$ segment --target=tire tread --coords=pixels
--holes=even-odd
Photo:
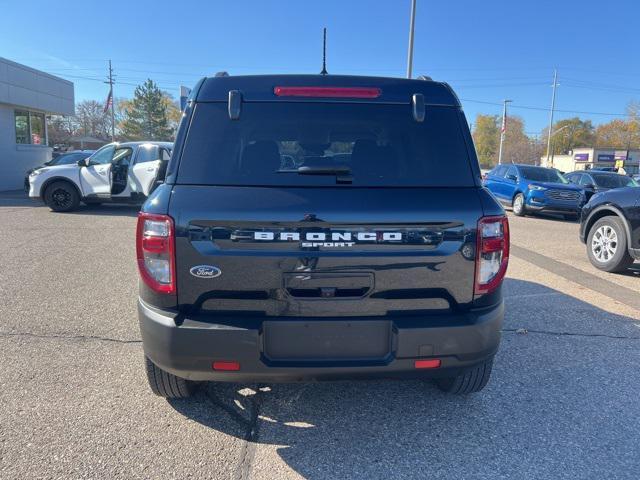
[[[492,370],[493,358],[471,368],[455,377],[444,378],[436,380],[437,386],[444,392],[456,395],[465,395],[481,391],[488,383]]]
[[[153,393],[161,397],[177,399],[190,397],[196,389],[197,383],[192,381],[181,378],[174,375],[163,370],[154,364],[150,359],[145,356],[145,366],[149,385]]]

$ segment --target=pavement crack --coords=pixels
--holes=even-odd
[[[121,339],[110,337],[91,335],[74,335],[52,334],[40,334],[29,332],[10,332],[0,331],[0,337],[26,337],[46,339],[80,340],[88,340],[108,342],[123,344],[137,344],[142,343],[142,340],[132,339]]]
[[[640,340],[640,337],[630,336],[621,336],[602,334],[591,334],[585,333],[565,332],[559,331],[537,330],[525,329],[520,328],[516,329],[502,329],[502,332],[509,333],[515,333],[521,335],[525,335],[529,333],[538,334],[558,336],[588,337],[616,339],[633,340]]]
[[[240,456],[240,460],[234,478],[237,480],[246,480],[250,477],[252,463],[255,456],[256,444],[258,440],[259,426],[258,422],[263,393],[262,388],[258,385],[255,389],[256,394],[248,398],[252,407],[250,419],[247,423],[247,427],[245,432],[243,448]]]

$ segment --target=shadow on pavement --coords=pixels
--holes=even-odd
[[[244,468],[251,468],[253,477],[274,478],[284,465],[305,478],[364,478],[635,478],[639,466],[640,418],[637,414],[637,393],[640,382],[640,332],[638,320],[608,312],[537,283],[508,279],[505,286],[507,309],[502,343],[490,383],[483,392],[466,397],[447,396],[425,381],[372,381],[258,385],[206,384],[192,400],[170,402],[174,409],[196,422],[231,435],[223,420],[230,416],[243,426],[248,447]]]
[[[63,213],[49,212],[54,215],[81,215],[104,216],[127,216],[136,217],[140,209],[139,205],[108,203],[102,204],[81,204],[77,210],[71,212]],[[50,210],[42,201],[35,199],[30,199],[24,191],[19,190],[15,191],[10,191],[0,192],[0,207],[36,207]]]

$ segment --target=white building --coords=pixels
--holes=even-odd
[[[576,170],[586,170],[594,168],[623,168],[626,174],[635,174],[639,173],[640,167],[640,150],[629,150],[601,147],[575,147],[569,154],[563,155],[553,155],[550,159],[551,166],[563,172],[570,172]],[[545,165],[546,155],[541,158],[541,165]]]
[[[52,148],[48,147],[47,136],[47,116],[52,114],[67,115],[74,115],[74,86],[71,82],[0,57],[0,191],[22,189],[26,171],[51,159]]]

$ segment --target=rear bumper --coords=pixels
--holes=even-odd
[[[209,317],[180,318],[174,313],[156,309],[139,299],[138,304],[139,319],[145,355],[162,369],[180,377],[201,381],[256,381],[283,382],[348,378],[393,377],[440,377],[453,376],[493,356],[498,349],[504,312],[503,302],[491,308],[457,314],[417,317],[323,318]],[[388,321],[390,325],[390,349],[385,357],[368,360],[360,359],[336,360],[332,359],[314,360],[272,360],[264,352],[264,326],[266,321],[290,322],[298,325],[335,321],[348,322],[353,328],[358,329],[358,322],[369,323]],[[216,371],[211,367],[214,361],[239,361],[240,369],[236,371]],[[432,369],[415,369],[414,360],[437,358],[441,360],[441,367]],[[279,333],[292,336],[278,341],[301,343],[306,340],[299,335],[300,328],[293,328],[290,333]]]

